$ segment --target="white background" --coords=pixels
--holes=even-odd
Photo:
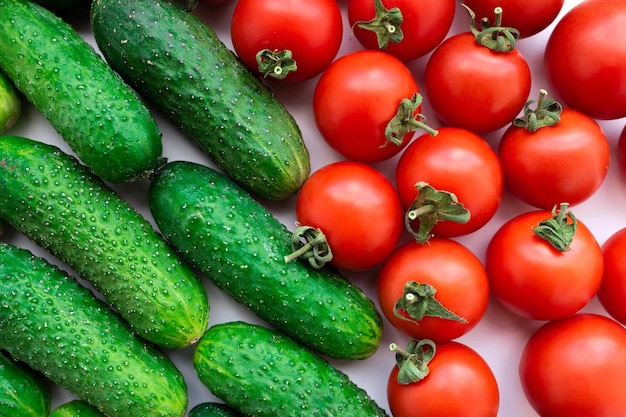
[[[491,367],[499,384],[501,399],[499,416],[514,417],[532,417],[537,415],[528,404],[521,389],[517,372],[519,356],[527,338],[541,323],[516,317],[492,299],[485,317],[470,333],[458,339],[474,349],[483,356]],[[593,197],[572,209],[578,219],[591,229],[600,244],[616,231],[626,225],[626,185],[617,167],[615,151],[618,136],[624,124],[624,120],[600,121],[611,145],[612,155],[611,167],[605,182]],[[387,376],[394,365],[394,356],[387,348],[392,341],[404,346],[410,340],[387,324],[380,348],[372,357],[362,361],[332,361],[336,366],[347,374],[385,409],[389,410],[386,395]],[[298,121],[310,152],[313,170],[342,158],[326,145],[318,132],[313,119],[311,99],[317,78],[301,84],[284,86],[273,83],[271,87]],[[481,231],[456,239],[468,247],[482,260],[486,246],[491,236],[502,223],[517,214],[534,208],[522,203],[505,192],[501,206],[493,219]],[[157,120],[163,133],[164,155],[171,160],[187,160],[212,165],[208,159],[167,121],[156,113]],[[46,121],[29,105],[25,103],[21,120],[8,134],[19,135],[57,145],[67,152],[73,153]],[[257,318],[205,279],[211,307],[210,325],[239,319],[260,323]],[[543,49],[553,24],[540,34],[518,41],[518,48],[528,61],[532,71],[533,83],[530,98],[534,98],[540,88],[550,89],[545,80],[542,67]],[[197,378],[191,364],[193,348],[168,352],[184,374],[189,387],[189,408],[203,401],[216,400]],[[216,7],[200,4],[196,11],[218,34],[227,46],[232,48],[229,32],[229,24],[234,2],[228,5]],[[146,197],[148,182],[113,187],[151,222]],[[294,197],[281,202],[268,204],[268,208],[289,228],[294,224]],[[8,230],[5,239],[19,246],[31,249],[35,253],[68,270],[63,264],[13,230]],[[376,268],[364,273],[347,275],[351,280],[364,289],[371,298],[375,299]],[[344,18],[344,40],[339,56],[362,47],[355,38],[351,37],[346,10],[347,0],[339,0]],[[457,3],[456,17],[450,34],[467,30],[468,15]],[[422,75],[428,56],[407,63],[423,91]],[[62,389],[53,387],[53,407],[75,397]],[[392,180],[396,158],[374,165]],[[75,26],[90,44],[95,46],[86,18]],[[426,96],[424,110],[430,125],[441,125],[431,113]],[[606,314],[595,298],[584,310]],[[483,136],[491,145],[496,146],[502,131]],[[566,0],[558,19],[581,0]]]

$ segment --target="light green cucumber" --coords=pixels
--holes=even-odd
[[[231,408],[225,404],[213,402],[206,402],[195,405],[189,412],[187,417],[244,417],[243,415]]]
[[[192,162],[174,161],[164,166],[152,181],[149,191],[149,206],[158,227],[171,244],[179,250],[185,259],[200,270],[214,283],[260,317],[309,347],[336,359],[360,359],[368,357],[376,351],[382,334],[381,318],[372,301],[356,286],[332,269],[315,269],[305,262],[297,261],[287,263],[284,258],[292,252],[291,239],[292,233],[265,208],[226,176],[212,168]]]
[[[216,396],[235,409],[248,416],[265,417],[308,417],[333,416],[368,417],[387,416],[386,412],[346,375],[332,365],[283,334],[267,328],[242,322],[232,322],[215,325],[209,328],[198,344],[193,359],[193,364],[199,379]]]
[[[92,5],[91,20],[96,42],[108,62],[138,92],[173,121],[176,126],[199,145],[219,168],[249,192],[270,199],[283,199],[297,191],[310,173],[309,154],[296,121],[265,84],[240,61],[199,17],[166,0],[95,0]]]
[[[50,413],[49,417],[107,417],[102,413],[95,407],[83,401],[79,400],[72,400],[57,407]]]
[[[208,322],[208,302],[206,290],[195,273],[165,241],[144,217],[76,159],[56,147],[26,138],[0,135],[0,217],[65,263],[96,288],[125,320],[138,335],[160,346],[168,348],[182,348],[195,343],[206,329]]]
[[[27,364],[33,369],[41,372],[53,382],[76,394],[79,398],[96,407],[108,417],[182,417],[187,406],[187,388],[182,375],[170,359],[150,344],[136,337],[119,317],[90,291],[60,269],[24,249],[0,242],[0,349],[4,349],[14,358]]]
[[[51,402],[51,395],[47,382],[43,376],[35,372],[25,364],[17,361],[4,352],[0,350],[0,416],[13,417],[47,417],[50,410]]]
[[[15,88],[12,81],[0,70],[0,133],[5,132],[13,126],[19,118],[21,113],[21,101]]]
[[[0,0],[0,67],[24,95],[59,133],[81,160],[99,176],[108,181],[120,183],[146,177],[163,162],[161,133],[152,115],[138,96],[73,28],[52,12],[31,0]]]

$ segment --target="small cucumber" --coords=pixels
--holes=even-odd
[[[97,408],[87,403],[80,400],[72,400],[57,407],[50,413],[49,417],[107,417],[100,412]]]
[[[30,0],[0,0],[0,66],[15,85],[60,134],[82,161],[104,180],[120,183],[146,177],[162,163],[162,149],[161,134],[153,117],[137,95],[74,29],[52,12]]]
[[[245,415],[261,417],[292,417],[327,416],[371,417],[387,415],[364,390],[353,383],[348,376],[329,363],[284,335],[264,327],[243,322],[232,322],[211,326],[198,343],[193,358],[193,364],[199,379],[216,396]]]
[[[137,211],[76,159],[54,146],[17,136],[0,136],[0,217],[61,260],[94,286],[130,325],[137,334],[149,341],[166,348],[183,348],[197,341],[208,325],[208,302],[206,290],[196,274]]]
[[[169,358],[151,345],[136,337],[119,317],[90,291],[63,271],[28,251],[5,243],[0,243],[0,349],[5,349],[14,358],[27,364],[33,369],[41,372],[53,382],[76,394],[79,398],[93,405],[109,417],[182,417],[187,406],[187,388],[182,375]]]
[[[91,21],[96,42],[108,62],[132,87],[169,117],[176,126],[200,146],[220,169],[248,191],[268,199],[283,199],[297,191],[310,173],[309,154],[295,120],[262,81],[237,59],[199,17],[166,0],[94,0],[91,11]]]
[[[47,417],[50,410],[51,402],[51,395],[47,382],[44,377],[39,375],[31,369],[26,364],[16,361],[4,352],[0,351],[0,416],[13,417]]]
[[[296,261],[287,263],[284,258],[292,252],[291,232],[249,194],[223,174],[207,166],[185,161],[175,161],[163,166],[151,183],[148,196],[150,209],[158,227],[172,245],[178,249],[189,262],[201,271],[218,286],[260,317],[309,347],[336,359],[361,359],[372,355],[377,349],[382,333],[381,318],[373,303],[361,290],[332,269],[315,269],[307,263]]]
[[[4,132],[11,128],[19,118],[21,113],[21,101],[15,88],[12,81],[0,70],[0,133]]]
[[[198,404],[192,408],[189,412],[187,417],[244,417],[243,415],[231,408],[225,404],[218,403],[212,402],[207,402]]]

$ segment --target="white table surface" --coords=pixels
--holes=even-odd
[[[521,389],[517,371],[519,356],[527,338],[541,323],[520,318],[507,311],[495,301],[491,300],[485,317],[472,331],[457,340],[468,345],[482,355],[491,367],[497,379],[500,391],[500,417],[532,417],[537,415],[527,402]],[[626,184],[617,167],[615,152],[617,139],[625,120],[599,121],[611,143],[612,157],[611,166],[607,177],[601,188],[587,201],[575,207],[576,216],[591,229],[601,245],[612,233],[626,225]],[[394,365],[394,356],[387,348],[392,341],[404,346],[410,339],[387,324],[379,350],[370,358],[360,361],[333,361],[334,364],[374,398],[379,405],[389,411],[386,395],[387,376]],[[341,156],[328,147],[319,134],[314,122],[311,101],[316,79],[301,84],[284,86],[272,84],[274,90],[299,123],[311,155],[312,170],[317,169],[330,162],[341,160]],[[505,193],[501,206],[492,220],[477,232],[457,239],[482,259],[489,239],[502,223],[519,213],[533,209]],[[25,103],[21,120],[8,134],[19,135],[57,145],[67,152],[73,153],[44,118],[29,105]],[[171,160],[187,160],[212,165],[208,158],[186,139],[167,120],[156,118],[163,133],[164,155]],[[261,323],[259,319],[205,279],[211,306],[210,325],[238,319]],[[542,71],[543,49],[553,24],[541,33],[518,42],[518,47],[529,63],[533,78],[531,93],[533,97],[540,88],[548,88]],[[217,400],[197,379],[191,364],[193,348],[167,352],[185,376],[189,390],[189,408],[201,402]],[[213,7],[201,4],[196,11],[219,35],[226,45],[232,48],[229,32],[230,18],[235,1],[225,6]],[[130,185],[114,186],[116,190],[147,218],[152,221],[147,204],[147,181]],[[295,197],[267,206],[286,225],[294,225]],[[63,264],[16,232],[9,231],[4,238],[13,244],[30,249],[35,253],[68,270]],[[347,276],[375,300],[376,269]],[[346,9],[347,0],[340,0],[344,18],[344,40],[339,55],[362,48],[355,37],[351,38]],[[466,12],[459,5],[450,34],[466,30],[468,19]],[[423,91],[423,70],[428,56],[408,63]],[[53,390],[53,407],[76,397],[56,386]],[[374,165],[392,179],[396,158]],[[88,42],[95,46],[89,25],[86,21],[77,28]],[[595,298],[583,311],[606,314]],[[566,0],[558,19],[581,0]],[[502,131],[483,136],[491,145],[496,145]],[[426,96],[424,111],[431,125],[439,126],[435,116],[429,113]]]

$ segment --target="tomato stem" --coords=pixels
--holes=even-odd
[[[280,51],[276,50],[262,49],[256,55],[256,59],[259,71],[265,77],[271,77],[277,79],[284,79],[290,73],[297,70],[297,62],[293,59],[291,50],[282,50]]]
[[[320,229],[309,226],[302,226],[298,225],[291,238],[292,248],[292,253],[284,257],[285,264],[299,258],[307,260],[312,267],[316,269],[322,268],[326,263],[331,261],[333,257],[332,252],[329,246],[326,238],[324,234]],[[301,243],[304,238],[305,244]]]
[[[403,17],[400,9],[396,7],[388,9],[382,4],[382,0],[374,0],[375,17],[368,21],[358,21],[352,26],[374,32],[377,37],[378,48],[382,50],[386,49],[390,41],[394,43],[398,43],[402,41],[403,37],[403,32],[401,28]]]
[[[437,130],[432,128],[425,123],[426,117],[422,114],[417,112],[422,103],[423,97],[418,92],[409,99],[405,98],[400,101],[396,115],[390,121],[387,125],[385,131],[385,136],[387,140],[384,144],[379,147],[386,147],[389,143],[399,146],[404,142],[404,138],[408,133],[416,131],[420,129],[424,130],[434,136],[438,134]]]
[[[577,226],[577,220],[573,214],[567,210],[568,203],[561,203],[558,211],[556,204],[552,211],[552,218],[540,222],[533,230],[536,235],[550,243],[553,247],[561,252],[565,252],[569,249],[574,237]],[[567,220],[570,219],[571,223]]]
[[[470,29],[479,44],[488,48],[496,52],[508,53],[514,50],[516,41],[520,35],[519,31],[514,28],[502,26],[502,17],[503,9],[497,6],[494,10],[495,19],[494,20],[494,26],[490,26],[489,19],[485,17],[481,19],[481,26],[479,29],[476,24],[476,14],[466,4],[461,4],[468,12],[470,16]]]
[[[401,319],[409,321],[418,322],[426,316],[452,320],[467,323],[467,320],[457,315],[442,305],[435,297],[437,290],[431,285],[410,281],[405,284],[403,292],[403,296],[399,298],[394,307],[393,312],[395,316]]]
[[[552,99],[547,98],[547,91],[544,89],[540,89],[538,100],[531,100],[527,101],[524,107],[524,112],[523,116],[514,120],[513,125],[518,127],[522,127],[530,132],[534,132],[543,127],[556,125],[560,122],[560,118],[562,111],[562,107],[560,103]],[[536,102],[536,106],[534,110],[529,107]]]
[[[429,339],[411,340],[408,345],[406,350],[401,348],[393,342],[389,347],[391,351],[395,352],[396,362],[399,369],[397,380],[399,384],[405,385],[422,380],[429,374],[429,370],[428,365],[435,355],[436,349],[435,343]]]

